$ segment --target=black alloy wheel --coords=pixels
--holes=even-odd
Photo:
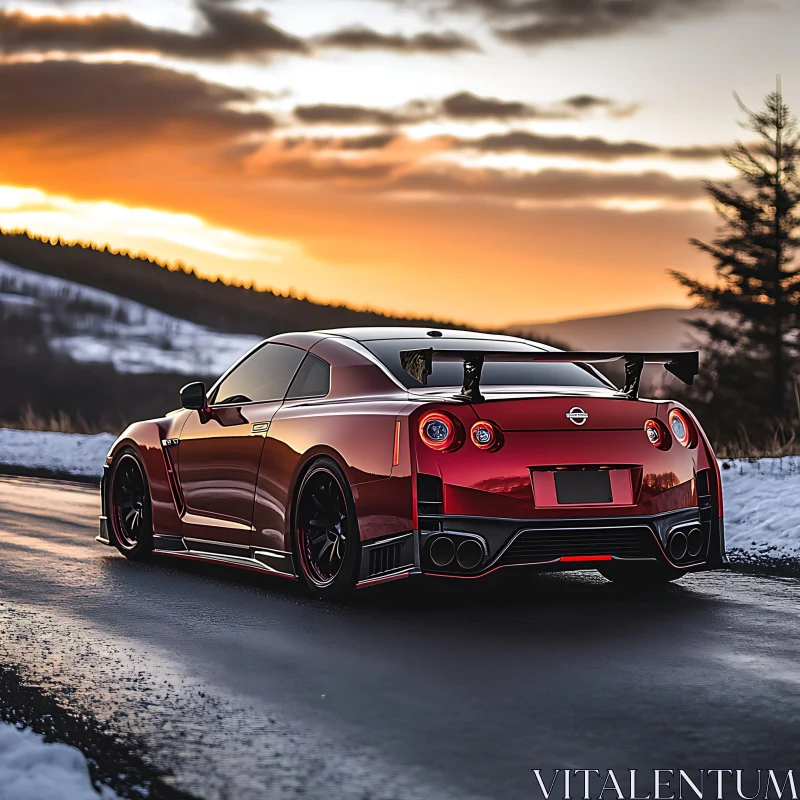
[[[346,478],[337,464],[326,458],[315,462],[302,481],[298,495],[295,520],[295,542],[301,570],[308,585],[319,596],[331,599],[344,595],[354,585],[357,565],[360,561],[360,541],[353,503]]]
[[[116,459],[112,468],[109,502],[109,516],[116,547],[129,558],[142,558],[152,551],[152,535],[149,490],[143,468],[139,459],[130,448],[125,448]]]

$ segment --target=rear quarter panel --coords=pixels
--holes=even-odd
[[[374,399],[361,401],[339,402],[310,401],[287,404],[274,416],[265,444],[256,495],[254,542],[256,546],[284,550],[290,550],[291,506],[298,482],[311,462],[322,456],[331,457],[343,469],[352,489],[362,540],[370,539],[411,529],[413,525],[412,506],[408,483],[398,482],[392,475],[396,419],[408,403],[406,399],[391,400]]]

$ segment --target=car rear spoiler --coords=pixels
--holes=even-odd
[[[401,365],[409,375],[426,385],[434,362],[464,362],[464,372],[462,391],[454,397],[470,402],[479,402],[484,399],[480,391],[480,378],[483,364],[487,362],[511,362],[580,363],[591,364],[625,360],[625,382],[622,392],[631,399],[637,399],[644,363],[663,363],[665,369],[690,386],[699,371],[699,351],[662,352],[549,351],[529,352],[507,351],[486,351],[438,349],[432,347],[423,349],[400,351]]]

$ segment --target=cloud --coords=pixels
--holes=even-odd
[[[399,176],[390,187],[395,191],[431,192],[451,195],[543,201],[598,202],[611,198],[634,200],[648,199],[682,201],[696,200],[703,196],[704,186],[702,180],[676,178],[665,173],[653,171],[634,174],[623,173],[613,174],[574,170],[548,169],[533,173],[498,170],[481,170],[455,168],[425,169]]]
[[[474,120],[487,119],[495,119],[528,118],[537,116],[537,109],[527,104],[516,101],[505,101],[494,98],[479,97],[467,91],[463,91],[452,95],[444,99],[441,104],[442,111],[447,116],[458,119],[470,119]]]
[[[610,98],[587,94],[580,94],[567,98],[563,103],[564,106],[572,109],[578,113],[584,113],[599,109],[605,109],[612,116],[617,118],[628,117],[636,113],[640,108],[639,104],[632,104],[622,105]]]
[[[299,149],[292,153],[270,151],[259,171],[261,175],[276,179],[290,179],[295,182],[316,183],[324,186],[379,195],[424,195],[442,200],[467,199],[511,203],[519,201],[591,206],[614,201],[647,201],[670,204],[692,203],[704,197],[704,182],[698,178],[678,178],[664,172],[622,173],[595,172],[590,170],[545,169],[536,171],[472,168],[449,164],[433,164],[420,161],[412,150],[400,150],[387,158],[379,154],[337,156],[334,149],[322,153]]]
[[[236,110],[230,105],[247,103],[253,99],[248,91],[206,82],[195,76],[149,65],[129,63],[95,64],[69,60],[36,62],[0,62],[0,107],[5,115],[0,137],[30,136],[31,144],[45,142],[52,146],[87,148],[99,144],[105,149],[122,141],[143,145],[149,141],[161,145],[170,140],[202,142],[208,145],[233,144],[242,137],[265,134],[273,128],[274,120],[267,113]]]
[[[440,119],[451,119],[459,121],[501,121],[518,119],[574,119],[600,108],[605,109],[614,116],[632,112],[631,107],[622,105],[610,98],[587,95],[576,96],[548,106],[538,106],[519,101],[504,100],[494,97],[483,97],[463,90],[437,101],[431,100],[415,99],[398,108],[386,109],[353,105],[321,104],[298,106],[294,112],[297,119],[306,124],[351,125],[374,125],[391,126],[420,123]]]
[[[516,10],[509,2],[493,3],[489,0],[488,5],[504,5],[503,13],[514,13],[518,8],[524,15],[531,14],[531,18],[514,24],[495,28],[495,33],[501,38],[520,45],[545,45],[564,41],[605,37],[622,33],[649,23],[670,21],[683,16],[719,11],[729,4],[728,0],[531,0],[518,5]],[[488,0],[477,0],[484,5]]]
[[[238,9],[223,3],[197,0],[196,7],[201,16],[203,27],[195,33],[159,28],[152,28],[123,15],[104,14],[91,16],[30,16],[20,11],[0,11],[0,51],[7,54],[33,52],[60,51],[74,53],[86,53],[120,51],[157,53],[178,58],[217,60],[248,57],[263,57],[280,52],[307,53],[308,44],[272,25],[264,12]]]
[[[418,120],[402,112],[355,105],[323,104],[303,105],[295,107],[294,114],[299,121],[306,124],[349,125],[371,125],[392,126]]]
[[[610,98],[586,94],[574,96],[549,106],[541,107],[518,101],[509,101],[491,97],[481,97],[467,91],[461,91],[442,100],[440,106],[442,115],[453,119],[468,120],[545,119],[557,119],[574,118],[592,112],[597,109],[604,109],[614,116],[622,116],[631,113],[636,109],[630,106],[624,106]]]
[[[344,49],[353,51],[368,50],[385,50],[397,53],[413,53],[444,54],[465,51],[478,51],[479,48],[475,41],[453,31],[435,32],[424,32],[409,36],[401,34],[385,34],[360,26],[343,28],[315,38],[315,42],[319,47]]]
[[[310,43],[292,35],[271,24],[265,11],[237,9],[227,0],[195,0],[194,5],[200,17],[201,26],[195,33],[150,27],[122,14],[102,14],[87,16],[31,16],[22,11],[0,10],[0,51],[8,54],[38,52],[94,53],[119,51],[156,53],[173,57],[203,60],[262,58],[280,52],[310,54],[313,49],[382,50],[403,54],[425,53],[440,54],[480,50],[474,41],[453,31],[419,33],[411,35],[381,33],[362,26],[349,27],[318,36]]]
[[[637,141],[611,142],[598,137],[582,138],[571,136],[548,136],[526,131],[512,131],[507,133],[491,135],[476,139],[453,139],[453,145],[483,152],[499,153],[518,152],[537,155],[554,156],[562,156],[607,161],[611,161],[629,158],[661,157],[691,160],[711,160],[720,156],[720,148],[700,146],[681,148],[667,148],[652,144]]]
[[[674,21],[683,17],[724,11],[739,0],[428,0],[427,7],[441,10],[470,11],[481,12],[492,21],[497,36],[511,43],[526,46],[542,46],[554,43],[612,36],[649,25]],[[418,0],[394,0],[401,5],[413,6]]]
[[[292,137],[284,138],[282,142],[283,150],[293,150],[304,146],[319,150],[361,151],[366,150],[383,150],[399,139],[399,135],[391,131],[363,136],[336,138],[330,137],[317,137],[313,138],[299,137]]]

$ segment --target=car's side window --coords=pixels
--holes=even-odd
[[[287,394],[285,399],[300,399],[326,396],[330,390],[330,365],[323,360],[309,353],[297,373]]]
[[[213,398],[214,405],[282,400],[306,352],[293,346],[274,343],[268,343],[257,350],[231,372],[220,384]]]

